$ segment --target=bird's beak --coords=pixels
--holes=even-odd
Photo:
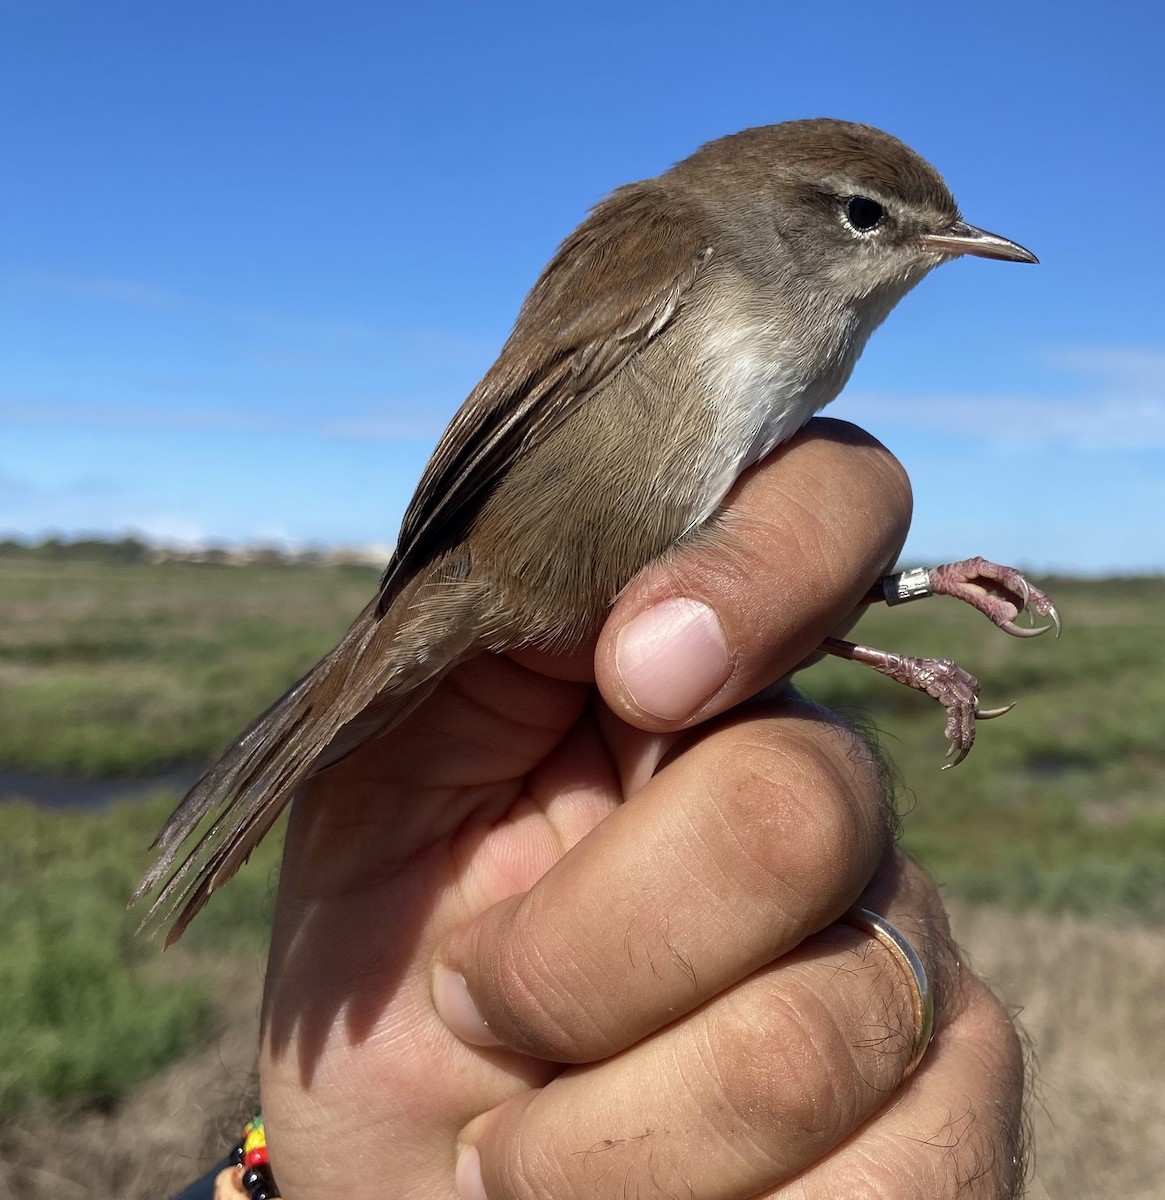
[[[1040,260],[1025,248],[1016,243],[968,224],[957,220],[942,232],[923,234],[919,239],[924,249],[950,256],[970,255],[1000,260],[1036,264]]]

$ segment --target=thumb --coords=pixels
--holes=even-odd
[[[738,480],[718,514],[691,537],[638,575],[620,596],[600,636],[595,655],[596,680],[608,706],[623,719],[647,731],[686,728],[734,706],[794,669],[855,609],[868,589],[898,555],[909,525],[912,495],[903,469],[883,446],[864,432],[844,422],[818,420]]]

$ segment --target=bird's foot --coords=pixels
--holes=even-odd
[[[980,685],[977,679],[949,659],[923,658],[894,654],[828,637],[822,645],[823,650],[833,655],[868,665],[886,676],[915,690],[926,693],[944,705],[947,715],[945,732],[948,742],[946,769],[959,763],[966,757],[975,742],[975,721],[1001,716],[1009,711],[1013,705],[987,710],[980,709],[978,703]]]
[[[991,562],[980,556],[927,569],[921,568],[886,577],[870,595],[869,599],[881,599],[892,605],[931,595],[947,595],[967,603],[982,613],[1004,632],[1017,637],[1035,637],[1054,629],[1058,638],[1062,627],[1061,619],[1053,603],[1044,592],[1034,587],[1016,569]],[[1032,623],[1020,626],[1015,619],[1024,612]],[[1035,625],[1037,618],[1047,619],[1047,624]]]

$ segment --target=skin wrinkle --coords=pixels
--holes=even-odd
[[[734,1138],[737,1128],[726,1120],[722,1128],[718,1128],[712,1117],[722,1109],[739,1124],[743,1116],[730,1101],[728,1082],[731,1072],[726,1075],[722,1065],[723,1057],[714,1044],[712,1021],[704,1021],[699,1028],[699,1038],[692,1044],[690,1053],[703,1070],[706,1078],[712,1085],[712,1090],[694,1083],[686,1061],[677,1061],[675,1074],[689,1098],[691,1112],[701,1114],[707,1133],[717,1136],[723,1150],[732,1156],[747,1170],[754,1166],[743,1148]],[[708,1099],[712,1094],[720,1098],[720,1106],[714,1107]]]
[[[731,841],[732,845],[740,849],[742,856],[759,871],[760,879],[750,892],[765,907],[773,907],[773,890],[785,886],[783,874],[762,861],[758,855],[747,849],[737,831],[735,822],[727,815],[725,803],[720,797],[727,789],[722,780],[704,783],[700,805],[694,810],[685,810],[685,827],[692,844],[691,852],[677,863],[688,877],[692,885],[704,891],[714,905],[718,906],[725,891],[735,892],[740,882],[736,859],[729,863],[718,849],[716,840],[692,818],[692,811],[699,811],[705,819],[714,813],[719,820],[716,834]],[[697,875],[688,862],[697,863],[703,868],[714,867],[720,882],[725,886],[723,891],[712,886],[704,871]],[[734,777],[738,775],[740,754],[733,753],[731,772]],[[746,744],[742,749],[758,749],[763,754],[771,753],[771,748],[758,745],[754,748]],[[763,820],[763,814],[758,814],[756,821],[742,822],[752,829]],[[736,786],[738,791],[745,781],[738,779]]]
[[[812,519],[814,506],[806,501],[800,493],[785,493],[781,502],[792,518],[785,536],[794,553],[791,557],[818,564],[819,578],[817,586],[823,587],[825,591],[833,591],[839,578],[843,577],[840,569],[831,570],[838,562],[841,540],[852,545],[852,539],[838,537],[826,525]]]
[[[775,536],[784,539],[784,546],[801,550],[806,539],[786,529],[782,525],[736,514],[731,527],[727,521],[713,533],[719,562],[723,562],[712,585],[716,597],[729,596],[737,616],[736,625],[728,632],[734,665],[740,661],[739,647],[732,644],[733,632],[747,643],[755,639],[762,630],[767,640],[774,613],[779,614],[782,626],[787,622],[786,612],[798,612],[803,603],[800,580],[792,572],[773,576],[771,547]],[[745,537],[745,533],[767,525],[771,526],[770,537]],[[835,590],[832,581],[822,580],[820,591],[832,595]],[[770,586],[762,590],[757,587],[757,580],[769,578]],[[847,609],[851,606],[840,596],[840,605]],[[735,536],[724,536],[729,529]]]
[[[764,791],[774,794],[775,802],[758,803],[750,821],[737,823],[725,815],[725,807],[714,795],[710,798],[733,842],[760,872],[759,895],[770,898],[774,886],[790,890],[787,862],[774,867],[768,859],[749,847],[736,831],[741,826],[759,834],[772,826],[777,833],[794,826],[802,837],[804,829],[818,829],[813,852],[820,852],[822,861],[830,861],[834,854],[846,861],[854,855],[855,841],[871,831],[862,829],[865,806],[858,804],[852,782],[841,777],[813,734],[798,738],[796,724],[782,726],[782,740],[777,747],[756,741],[742,742],[731,757],[732,783],[718,782],[717,791],[725,792],[729,789],[753,791],[749,785],[760,779]],[[724,874],[736,882],[736,870]]]
[[[797,533],[786,520],[768,516],[766,512],[735,508],[727,510],[701,536],[706,537],[716,550],[716,581],[726,580],[729,586],[724,589],[763,608],[769,594],[754,594],[755,580],[769,576],[775,582],[786,581],[792,594],[796,585],[786,580],[784,571],[775,571],[773,546],[781,547],[781,558],[785,556],[784,548],[797,545]]]
[[[643,956],[655,979],[663,981],[666,977],[656,964],[652,951],[653,938],[645,935],[650,931],[656,934],[660,943],[667,949],[669,958],[678,964],[681,974],[691,982],[695,991],[697,984],[696,973],[689,958],[677,948],[671,937],[671,919],[669,913],[661,911],[658,920],[651,931],[645,929],[638,939],[632,937],[639,927],[641,903],[629,914],[623,942],[629,961],[637,967],[638,963],[632,951],[633,940],[641,943]],[[685,859],[679,855],[679,838],[670,838],[661,851],[671,855],[669,870],[660,869],[659,874],[666,879],[666,885],[661,885],[664,897],[677,887],[677,875],[682,872],[687,880],[687,888],[704,890],[713,902],[717,899],[715,893],[710,892],[702,879],[691,871]],[[649,908],[661,908],[654,891],[647,880],[641,880],[637,889],[639,901],[650,900]]]
[[[680,1200],[678,1194],[665,1188],[656,1174],[655,1167],[655,1155],[653,1150],[649,1150],[648,1154],[647,1169],[648,1178],[658,1194],[668,1200]],[[688,1182],[688,1191],[690,1195],[693,1189]]]
[[[639,1134],[617,1138],[605,1138],[583,1149],[568,1152],[570,1156],[581,1158],[585,1166],[589,1164],[591,1159],[598,1155],[609,1155],[628,1148],[633,1149],[646,1144],[648,1153],[647,1169],[654,1185],[659,1186],[652,1169],[654,1158],[654,1151],[649,1144],[656,1135],[656,1131],[649,1127]],[[609,1165],[605,1165],[593,1179],[592,1190],[596,1195],[600,1194],[601,1184],[618,1169],[618,1161],[612,1161]],[[635,1169],[635,1161],[631,1160],[627,1165],[622,1186],[626,1190]],[[661,1196],[669,1193],[660,1191]]]
[[[810,738],[800,746],[800,782],[803,792],[791,785],[784,788],[782,798],[786,806],[786,823],[801,818],[801,830],[815,830],[814,849],[820,848],[826,855],[820,861],[866,861],[872,857],[868,852],[869,846],[885,837],[877,821],[871,822],[868,807],[858,803],[851,781],[839,777],[830,760]],[[802,795],[815,797],[816,803],[796,803]],[[805,897],[800,895],[801,907],[805,906]]]
[[[588,994],[588,986],[598,977],[603,958],[599,955],[593,965],[584,966],[578,963],[578,955],[569,953],[565,956],[560,953],[559,957],[574,963],[580,986],[573,987],[566,983],[561,993],[565,998],[564,1007],[582,1014],[593,1033],[592,1038],[595,1044],[607,1046],[624,1044],[627,1035],[621,1015],[606,997],[620,994],[619,988],[600,987],[603,998],[599,1006],[577,999]],[[581,1045],[574,1039],[564,1046],[552,1040],[546,1043],[556,1055],[566,1049],[565,1061],[588,1062],[594,1055],[583,1038]],[[655,973],[654,964],[648,955],[649,965]],[[597,957],[593,953],[587,956],[589,961]],[[606,1016],[606,1021],[600,1020],[600,1015]],[[568,1022],[570,1017],[563,1017],[564,1022]]]
[[[778,1196],[796,1195],[807,1200],[834,1200],[838,1196],[884,1200],[939,1200],[978,1195],[985,1200],[1006,1200],[1017,1195],[1023,1176],[1024,1153],[1009,1133],[1015,1127],[1009,1113],[999,1114],[1006,1151],[997,1148],[1001,1131],[980,1117],[991,1110],[969,1096],[962,1116],[949,1109],[934,1133],[922,1137],[883,1126],[877,1136],[863,1138],[861,1130],[848,1148],[849,1156],[844,1178],[833,1172],[801,1184],[796,1193],[778,1190]],[[886,1117],[918,1105],[917,1094],[928,1087],[928,1066],[949,1074],[953,1064],[944,1061],[943,1039],[959,1053],[973,1053],[989,1062],[985,1074],[965,1066],[957,1072],[969,1078],[992,1078],[998,1073],[999,1041],[996,1034],[1005,1017],[993,1001],[965,1011],[946,1025],[942,1040],[937,1038],[919,1072],[885,1112]],[[903,1152],[903,1147],[930,1146],[936,1153],[929,1159],[920,1159],[913,1152]],[[983,1030],[961,1030],[953,1043],[953,1027],[970,1021],[987,1026]],[[847,1147],[840,1147],[831,1157],[847,1153]],[[986,1001],[990,995],[985,987],[979,1000]],[[910,1164],[910,1179],[903,1173]]]
[[[488,724],[495,726],[500,717],[519,732],[527,730],[537,734],[548,734],[562,731],[562,720],[537,720],[530,716],[524,719],[507,712],[498,699],[505,694],[497,689],[478,693],[478,689],[471,686],[462,673],[452,672],[444,682],[451,692],[463,699],[469,708],[485,717]],[[496,738],[484,738],[478,742],[465,737],[466,744],[475,747],[486,747],[493,751],[497,749]],[[459,731],[465,726],[463,721],[459,725]]]
[[[653,1112],[637,1126],[629,1121],[624,1129],[619,1129],[616,1123],[627,1110],[615,1107],[616,1103],[623,1104],[629,1097],[635,1100],[634,1078],[630,1089],[626,1089],[621,1096],[611,1099],[604,1089],[605,1067],[589,1069],[591,1090],[584,1088],[574,1094],[594,1098],[594,1103],[589,1110],[593,1115],[594,1126],[585,1133],[576,1132],[572,1125],[571,1109],[566,1106],[569,1102],[569,1093],[563,1095],[563,1104],[559,1107],[557,1101],[538,1111],[545,1118],[553,1114],[555,1118],[552,1129],[548,1120],[542,1119],[538,1133],[543,1137],[551,1136],[557,1141],[564,1141],[576,1147],[594,1140],[594,1133],[635,1131],[649,1125],[662,1130],[653,1148],[655,1171],[650,1170],[651,1150],[637,1152],[629,1148],[627,1156],[614,1153],[603,1156],[605,1160],[618,1161],[620,1168],[601,1185],[601,1196],[609,1200],[616,1188],[622,1183],[633,1196],[637,1189],[647,1196],[661,1182],[682,1193],[684,1189],[678,1182],[674,1182],[662,1168],[669,1158],[683,1157],[677,1143],[669,1145],[663,1140],[668,1136],[667,1124],[676,1125],[674,1121],[660,1120]],[[581,1183],[567,1161],[565,1168],[570,1177],[573,1188],[564,1189],[561,1176],[545,1163],[539,1164],[534,1147],[530,1146],[525,1160],[539,1177],[539,1182],[547,1180],[556,1186],[550,1194],[565,1192],[569,1196],[588,1197],[597,1196],[600,1192],[592,1186],[592,1176]],[[843,741],[837,742],[835,729],[820,739],[821,746],[834,748],[834,753],[845,757],[837,763],[836,769],[842,779],[859,780],[865,776],[848,765],[852,758],[861,753],[848,733],[843,733]],[[690,918],[678,913],[671,926],[657,923],[656,937],[682,950],[688,949],[683,936],[684,926]],[[622,921],[616,920],[608,932],[611,936],[611,955],[616,960],[614,970],[627,970],[618,940],[626,931],[626,918]],[[490,1160],[491,1146],[496,1144],[498,1154],[504,1153],[503,1146],[502,1126],[498,1125],[499,1138],[495,1144],[492,1140],[483,1141],[482,1148],[490,1184],[498,1179],[493,1169],[498,1159]],[[681,1163],[682,1170],[692,1178],[697,1180],[696,1188],[706,1200],[713,1194],[714,1188],[704,1184],[698,1179],[696,1165],[689,1159]],[[861,809],[863,820],[869,821],[872,816],[880,816],[880,806],[877,797],[865,797]],[[868,987],[877,984],[876,980],[843,983],[843,987],[855,989],[854,998],[868,996]],[[505,1138],[518,1132],[522,1119],[515,1104],[513,1120],[505,1119]],[[670,961],[665,961],[657,954],[656,965],[664,974],[674,970]],[[504,920],[500,924],[488,926],[490,931],[485,940],[492,944],[493,935],[504,928]],[[634,1170],[626,1171],[626,1158],[631,1152],[636,1154]],[[981,1124],[990,1129],[996,1125],[989,1112],[984,1115]],[[563,1152],[557,1146],[547,1147],[556,1154],[558,1163],[563,1163]],[[642,964],[640,944],[633,941],[631,949]],[[562,897],[564,913],[573,902],[568,894]],[[702,975],[706,974],[703,958],[694,957]],[[654,873],[657,864],[650,857],[646,863],[647,870]],[[825,980],[825,987],[829,987],[828,972],[819,972],[816,978]],[[445,1194],[437,1188],[432,1187],[418,1194]],[[667,1076],[661,1073],[655,1076],[660,1084],[667,1085]],[[642,965],[643,980],[650,985],[646,965]],[[499,1187],[498,1194],[502,1200],[508,1200],[505,1190]],[[618,801],[618,793],[613,791],[610,798],[612,805]],[[843,1190],[832,1193],[831,1200],[846,1194]],[[710,813],[707,820],[714,822],[722,818]],[[583,1115],[587,1109],[575,1109],[578,1115]],[[757,715],[755,708],[748,711],[750,717]],[[677,986],[674,994],[681,995],[683,990]],[[652,1096],[643,1096],[644,1103],[652,1100]],[[672,1036],[673,1030],[665,1032],[664,1037]],[[605,1014],[599,1014],[599,1020],[605,1020]],[[656,1089],[662,1094],[664,1090],[662,1086]],[[668,866],[665,858],[660,865]],[[470,1059],[477,1052],[469,1052]],[[553,893],[548,891],[544,894],[548,897]],[[690,919],[694,921],[699,919],[698,915]],[[762,928],[762,937],[768,932]],[[645,1155],[649,1161],[645,1168]],[[753,741],[765,741],[763,737]],[[733,743],[729,743],[729,755]],[[698,770],[695,777],[701,779]],[[682,886],[683,878],[677,881]],[[627,998],[625,989],[622,998]],[[483,1111],[489,1106],[482,1105]],[[646,807],[651,810],[650,802]]]
[[[769,785],[772,777],[795,776],[802,772],[803,752],[774,759],[772,747],[763,741],[747,741],[730,757],[732,784],[719,781],[706,788],[699,810],[703,816],[715,812],[721,817],[714,837],[690,820],[685,821],[687,834],[696,839],[692,853],[680,855],[681,838],[670,838],[668,846],[675,856],[675,869],[685,872],[692,886],[703,890],[715,906],[723,893],[707,876],[707,866],[715,866],[718,878],[734,892],[740,892],[743,873],[759,877],[748,888],[764,911],[779,910],[778,922],[787,923],[790,913],[806,908],[801,891],[789,890],[790,902],[779,906],[774,897],[774,889],[787,889],[788,864],[771,865],[770,858],[735,832],[740,828],[750,829],[755,844],[780,845],[780,830],[794,824],[801,839],[806,825],[823,826],[821,837],[822,853],[838,853],[848,860],[855,831],[852,816],[855,808],[849,780],[833,778],[828,790],[812,778],[779,785],[780,799],[772,802],[763,793],[777,788],[750,788],[748,779],[761,775]],[[731,789],[750,797],[757,793],[756,814],[734,821],[719,797]],[[836,802],[798,805],[790,815],[787,800],[795,801],[803,792],[819,794],[828,791],[837,795]],[[740,857],[727,858],[716,850],[718,841],[726,835],[740,851]],[[701,875],[696,875],[687,864],[689,860],[701,864]],[[829,759],[815,756],[817,766],[829,765]],[[765,832],[768,825],[777,828],[777,837]],[[837,820],[821,818],[824,810]],[[788,766],[783,765],[788,757],[794,761]],[[675,948],[667,936],[664,943]]]
[[[510,936],[502,939],[490,967],[494,991],[500,998],[500,1008],[509,1014],[513,1033],[531,1045],[552,1044],[565,1051],[574,1043],[557,1014],[563,1012],[591,1017],[591,1009],[571,1003],[572,995],[548,966],[538,937],[530,935],[529,928],[540,927],[532,908],[538,903],[536,892],[528,892],[520,898],[514,911]],[[517,1040],[512,1043],[520,1049],[523,1041]]]
[[[670,916],[664,912],[655,927],[660,942],[667,951],[669,960],[675,963],[681,974],[690,982],[692,996],[699,996],[699,981],[692,960],[678,946],[672,936]],[[686,862],[678,856],[678,845],[673,843],[667,848],[674,853],[674,872],[668,877],[671,887],[677,887],[677,874],[681,871],[688,881],[689,895],[697,891],[702,892],[709,897],[711,911],[716,911],[720,904],[720,894],[711,888],[703,877],[695,875]],[[652,951],[652,940],[643,938],[643,953],[656,980],[664,981],[667,977],[657,966]],[[633,918],[628,933],[635,927]],[[706,941],[705,937],[701,936],[700,941]],[[693,836],[699,835],[693,829]],[[692,938],[692,930],[687,932]]]
[[[724,590],[747,596],[746,585],[767,570],[771,571],[771,559],[766,559],[764,547],[784,535],[779,522],[733,510],[716,517],[698,531],[683,546],[684,550],[706,551],[713,547],[716,554],[716,573],[711,582],[726,585]],[[687,570],[696,581],[706,578],[702,564],[687,565],[671,560],[688,556],[675,553],[665,563],[675,578],[683,580]]]
[[[823,1126],[820,1115],[850,1106],[835,1104],[838,1097],[836,1063],[843,1060],[848,1048],[833,1015],[807,987],[795,986],[771,994],[760,1025],[753,1010],[741,1013],[731,1024],[720,1019],[713,1028],[713,1055],[727,1064],[720,1076],[735,1079],[736,1089],[722,1089],[725,1104],[732,1114],[734,1125],[720,1130],[726,1138],[747,1133],[753,1149],[768,1163],[784,1171],[789,1167],[780,1154],[791,1140],[799,1154],[804,1152],[803,1142],[832,1144],[838,1135],[834,1120]],[[791,1073],[783,1069],[785,1062],[794,1064]],[[757,1047],[767,1047],[768,1053],[757,1054]],[[846,1114],[838,1114],[843,1129]]]
[[[974,1118],[969,1109],[959,1118],[949,1111],[943,1123],[932,1136],[919,1139],[900,1134],[900,1139],[913,1145],[925,1145],[937,1153],[932,1160],[908,1159],[925,1170],[925,1178],[920,1177],[916,1169],[916,1193],[939,1200],[945,1194],[953,1198],[962,1194],[972,1181],[985,1177],[978,1165],[982,1142],[972,1144],[967,1135],[973,1131]],[[870,1173],[876,1168],[893,1178],[891,1171],[886,1166],[886,1161],[872,1149],[866,1156]],[[968,1154],[977,1164],[966,1175],[960,1163]],[[954,1165],[953,1178],[947,1168],[950,1163]],[[955,1191],[947,1190],[953,1184]]]
[[[526,889],[529,877],[540,873],[547,863],[557,861],[565,851],[563,844],[565,834],[546,821],[544,809],[535,798],[523,795],[496,821],[491,823],[467,821],[454,835],[448,846],[447,884],[459,898],[463,908],[486,907],[496,895],[499,884],[505,894],[516,894]],[[483,846],[499,833],[526,825],[532,821],[537,822],[537,837],[520,840],[521,853],[507,857],[505,866],[496,858],[491,870],[483,871],[480,867]]]
[[[456,673],[452,673],[445,681],[450,693],[460,701],[461,710],[457,724],[459,744],[469,750],[483,751],[485,756],[496,757],[498,750],[497,734],[498,710],[466,688]],[[541,723],[514,719],[511,723],[519,732],[527,730],[541,738],[555,734],[559,740],[569,732],[570,724],[563,728],[560,722]],[[504,767],[498,767],[499,782],[509,781],[516,772]]]
[[[538,1140],[523,1136],[520,1127],[518,1136],[511,1139],[502,1161],[502,1169],[499,1173],[508,1186],[505,1194],[515,1200],[523,1200],[524,1196],[531,1200],[541,1200],[545,1195],[570,1194],[569,1176],[552,1158]],[[557,1186],[549,1186],[551,1179]],[[544,1178],[547,1183],[540,1183]]]
[[[562,1052],[563,1061],[585,1063],[593,1057],[590,1046],[596,1044],[621,1044],[625,1039],[622,1015],[607,997],[613,990],[602,984],[600,990],[603,997],[597,1004],[582,998],[588,995],[587,987],[599,976],[599,964],[585,968],[575,964],[572,980],[563,978],[558,994],[561,999],[559,1007],[565,1014],[562,1019],[553,1022],[552,1035],[544,1039],[543,1044],[549,1046],[555,1054]],[[582,1017],[581,1036],[566,1038],[563,1034],[564,1025],[576,1025],[575,1013]],[[573,961],[569,953],[570,941],[560,937],[559,941],[569,948],[566,954],[560,949],[552,956],[561,961]]]
[[[838,591],[838,582],[853,572],[851,568],[843,569],[839,564],[845,562],[842,552],[850,555],[855,541],[846,529],[839,529],[818,519],[820,507],[807,501],[805,497],[813,494],[813,489],[806,489],[798,481],[798,486],[778,485],[777,493],[779,497],[773,510],[782,513],[780,521],[766,521],[750,512],[747,519],[757,520],[761,527],[770,526],[784,544],[795,552],[788,557],[814,562],[825,592]],[[863,543],[871,570],[877,570],[899,534],[897,529],[888,528],[884,530],[867,531]],[[730,520],[734,523],[744,520],[742,514],[734,512]],[[873,460],[877,469],[878,455]],[[904,527],[900,536],[906,536]],[[862,461],[869,461],[868,454]]]

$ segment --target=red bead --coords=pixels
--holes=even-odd
[[[247,1152],[244,1157],[243,1162],[246,1167],[251,1167],[268,1164],[269,1160],[266,1146],[259,1146]]]

